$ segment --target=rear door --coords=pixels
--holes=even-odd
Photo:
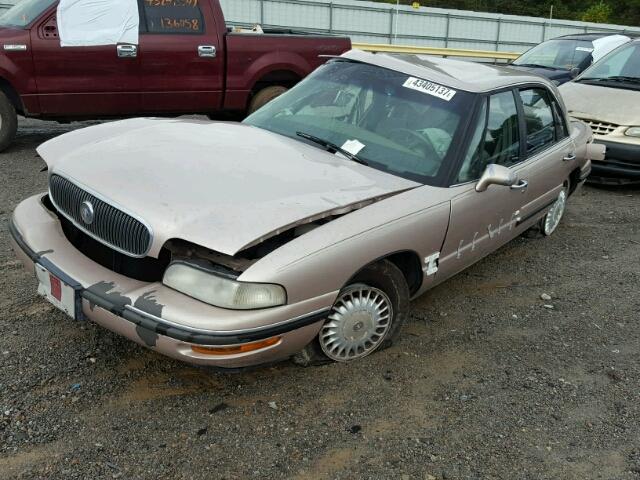
[[[136,47],[128,45],[118,45],[83,47],[61,47],[57,29],[55,6],[31,29],[31,38],[38,95],[42,114],[52,116],[85,116],[124,115],[139,112],[139,90],[138,59],[133,55]],[[123,50],[134,51],[130,54],[119,56],[118,49]]]
[[[541,215],[557,198],[571,171],[578,167],[575,146],[568,133],[568,129],[559,103],[550,91],[543,87],[522,88],[518,92],[518,98],[521,103],[525,130],[524,135],[526,147],[526,163],[528,167],[528,187],[526,193],[527,201],[522,210],[522,223],[528,223]]]
[[[223,38],[219,38],[218,28],[223,26],[216,25],[212,2],[197,0],[139,0],[141,19],[140,51],[141,107],[143,112],[170,113],[182,112],[189,113],[213,111],[221,107],[224,83],[224,71]]]

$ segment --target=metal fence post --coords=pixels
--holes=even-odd
[[[264,11],[264,1],[266,0],[260,0],[260,10],[260,25],[264,25],[264,18],[265,20]]]
[[[329,4],[329,33],[333,33],[333,23],[334,7],[332,2],[330,3]]]
[[[448,48],[449,42],[450,27],[451,17],[449,13],[447,13],[446,16],[446,21],[445,40],[445,48]]]
[[[501,18],[498,18],[497,21],[497,34],[495,44],[495,48],[497,52],[499,50],[501,31],[501,27],[502,21],[501,23]]]
[[[393,44],[394,24],[394,19],[395,11],[392,9],[390,9],[390,16],[389,39],[389,44]]]

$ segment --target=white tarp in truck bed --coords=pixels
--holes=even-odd
[[[137,45],[139,36],[139,16],[137,0],[60,0],[57,12],[57,24],[61,47],[84,46],[115,45],[121,43]]]

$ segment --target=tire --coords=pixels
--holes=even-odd
[[[398,336],[401,328],[408,315],[410,294],[404,275],[393,263],[384,260],[367,267],[357,275],[347,286],[342,289],[330,314],[315,340],[301,352],[293,358],[294,363],[304,366],[316,365],[333,361],[342,363],[356,360],[391,346]]]
[[[553,234],[557,229],[564,215],[566,208],[566,204],[570,190],[566,184],[565,186],[559,194],[556,201],[545,216],[541,220],[539,226],[540,231],[543,236],[547,237]]]
[[[550,208],[546,215],[533,227],[526,232],[526,236],[529,238],[541,238],[551,236],[557,229],[564,215],[566,208],[566,204],[570,191],[568,183],[565,183],[561,192],[560,192],[556,201]]]
[[[252,114],[253,113],[268,103],[288,90],[287,88],[283,86],[276,85],[264,88],[254,95],[249,105],[248,114]]]
[[[0,152],[4,151],[11,145],[15,138],[17,130],[17,115],[14,107],[4,93],[0,92]]]

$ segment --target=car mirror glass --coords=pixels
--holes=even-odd
[[[493,164],[489,164],[482,175],[476,186],[476,192],[483,192],[487,190],[490,185],[512,186],[516,184],[518,181],[517,175],[508,168],[501,165]]]

